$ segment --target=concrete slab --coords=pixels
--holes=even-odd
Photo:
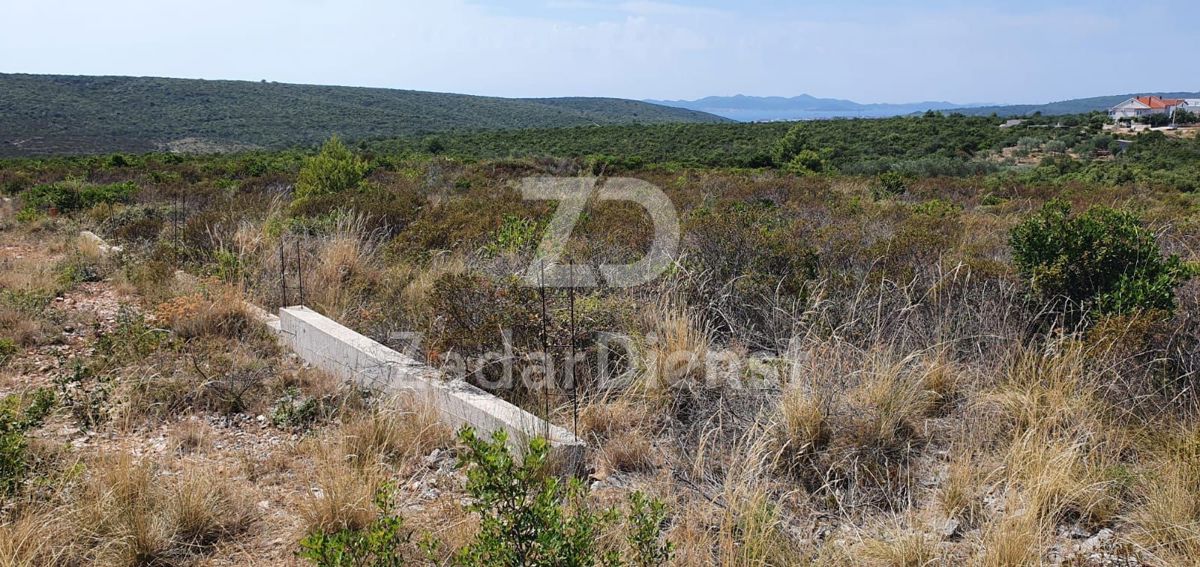
[[[280,339],[308,363],[346,379],[351,379],[364,386],[383,393],[413,392],[426,396],[438,409],[445,423],[455,429],[467,424],[485,435],[497,430],[507,431],[511,447],[521,451],[534,436],[544,437],[550,441],[555,460],[569,467],[577,467],[582,462],[584,445],[573,434],[476,387],[461,381],[447,381],[437,370],[355,332],[304,306],[281,308],[279,317]]]

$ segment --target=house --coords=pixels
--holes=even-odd
[[[1109,109],[1109,116],[1116,120],[1132,119],[1157,114],[1173,115],[1177,108],[1186,108],[1188,102],[1183,99],[1167,99],[1157,96],[1139,96],[1128,99]]]

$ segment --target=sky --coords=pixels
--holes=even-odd
[[[1025,0],[961,2],[896,0],[784,1],[523,0],[500,2],[449,0],[0,0],[5,32],[0,35],[0,72],[234,79],[397,88],[502,96],[609,96],[640,99],[685,99],[732,94],[792,96],[804,93],[867,102],[1037,103],[1080,97],[1155,91],[1200,91],[1200,75],[1194,67],[1200,43],[1195,0],[1081,1]]]

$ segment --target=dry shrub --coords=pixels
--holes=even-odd
[[[438,281],[448,275],[461,275],[467,271],[466,261],[462,255],[444,255],[433,258],[423,265],[401,264],[390,268],[383,277],[381,293],[385,297],[394,298],[395,307],[401,311],[397,315],[413,328],[423,329],[431,327],[439,314],[432,307],[430,301]]]
[[[214,336],[235,339],[246,337],[256,329],[261,330],[256,320],[246,307],[240,296],[231,290],[226,290],[213,294],[197,293],[176,297],[157,306],[156,315],[179,336],[184,339]]]
[[[217,544],[231,541],[249,530],[258,518],[251,497],[229,482],[208,472],[190,469],[173,476],[162,475],[149,463],[135,463],[129,455],[110,455],[97,462],[76,500],[71,504],[72,552],[81,561],[110,565],[184,564],[214,548]]]
[[[406,396],[386,400],[367,414],[350,419],[338,430],[346,457],[359,466],[367,466],[379,462],[401,466],[410,465],[436,448],[448,445],[451,440],[451,431],[440,421],[438,410],[428,401]]]
[[[633,472],[646,471],[656,467],[656,457],[654,445],[644,432],[637,430],[630,430],[614,437],[607,442],[601,450],[599,459],[606,469],[610,471]]]
[[[898,359],[888,351],[869,351],[856,358],[857,369],[851,377],[839,376],[831,368],[814,372],[807,383],[792,384],[784,393],[774,419],[774,439],[777,465],[798,479],[811,491],[833,491],[844,504],[880,502],[890,507],[905,502],[911,483],[909,461],[923,443],[924,421],[937,411],[946,394],[934,390],[948,388],[939,365],[922,364],[915,355]]]
[[[265,411],[277,387],[275,383],[279,375],[278,362],[272,358],[263,358],[249,346],[224,339],[203,338],[188,344],[184,352],[162,351],[151,356],[144,366],[136,366],[122,371],[128,375],[129,387],[122,412],[130,426],[142,420],[157,421],[198,410],[214,411],[223,414]]]

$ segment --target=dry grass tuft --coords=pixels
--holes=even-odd
[[[657,465],[656,453],[652,440],[642,431],[634,429],[615,436],[606,443],[600,451],[599,460],[605,469],[610,471],[631,472],[641,472],[653,469]]]
[[[1197,536],[1197,528],[1200,524],[1200,429],[1193,426],[1180,432],[1167,435],[1162,439],[1165,449],[1152,465],[1149,474],[1136,487],[1138,502],[1127,518],[1133,525],[1132,538],[1141,549],[1165,565],[1183,564],[1200,556],[1200,540]]]
[[[80,560],[99,564],[118,565],[179,564],[210,550],[219,543],[228,542],[246,532],[256,522],[257,514],[250,498],[225,479],[204,471],[186,470],[173,477],[162,476],[151,464],[134,462],[128,455],[108,456],[97,463],[77,500],[72,503],[73,552]]]
[[[651,333],[646,340],[646,370],[643,386],[647,393],[661,394],[671,389],[682,389],[701,388],[705,386],[705,362],[712,343],[711,331],[702,324],[694,314],[685,309],[664,302],[651,315]]]
[[[937,499],[945,515],[960,522],[963,530],[975,528],[984,520],[986,511],[984,506],[983,495],[989,483],[987,475],[980,470],[979,456],[959,453],[948,464],[946,477],[937,494]]]
[[[159,305],[156,309],[156,315],[179,336],[184,339],[191,339],[203,337],[219,337],[235,339],[244,337],[252,330],[257,328],[257,321],[245,306],[240,295],[230,289],[213,294],[197,293],[176,297]]]
[[[1052,527],[1039,520],[1035,514],[1023,511],[1017,511],[1004,516],[988,524],[984,530],[982,544],[983,549],[978,561],[981,567],[1022,567],[1041,564],[1041,550],[1046,548]]]
[[[882,527],[878,535],[864,539],[852,548],[853,556],[866,560],[866,564],[891,567],[924,567],[938,564],[944,558],[933,535],[920,528],[914,529],[905,528],[898,522],[892,522]]]
[[[193,417],[179,422],[170,431],[170,441],[174,451],[180,454],[208,451],[212,445],[212,431],[210,426],[202,420]]]
[[[374,504],[374,499],[384,480],[383,471],[377,466],[356,466],[354,457],[343,453],[340,447],[318,447],[315,469],[310,482],[310,490],[300,505],[299,512],[305,527],[305,533],[333,533],[344,529],[357,530],[365,528],[376,518],[378,512]]]
[[[31,511],[25,510],[15,517],[0,524],[0,567],[23,567],[37,565],[55,565],[65,563],[67,554],[63,544],[69,538],[56,510],[47,510]]]
[[[433,449],[449,445],[452,437],[450,430],[440,421],[437,409],[429,402],[405,396],[385,401],[371,411],[344,423],[338,431],[346,457],[359,466],[370,466],[377,462],[400,466],[405,466],[429,454]]]

